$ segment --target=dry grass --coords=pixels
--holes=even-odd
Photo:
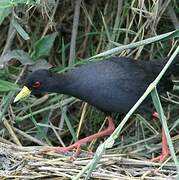
[[[80,155],[84,157],[80,157],[74,160],[69,159],[72,156],[66,156],[58,154],[48,153],[42,152],[42,147],[21,147],[14,145],[9,145],[2,143],[0,145],[0,149],[1,157],[0,155],[1,164],[4,170],[0,170],[0,176],[8,178],[16,178],[29,179],[42,178],[55,179],[55,177],[64,177],[64,179],[72,178],[74,176],[92,159],[89,154],[83,153]],[[137,160],[132,158],[125,154],[105,154],[101,159],[97,166],[97,168],[92,174],[92,179],[127,179],[125,180],[150,179],[152,180],[157,179],[176,179],[176,168],[174,164],[166,162],[162,164],[158,163],[154,163],[147,160]],[[41,149],[39,152],[39,148]]]

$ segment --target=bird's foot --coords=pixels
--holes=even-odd
[[[158,161],[162,162],[166,160],[168,158],[169,154],[169,150],[166,136],[164,129],[162,127],[162,151],[161,155],[160,155],[157,157],[152,158],[151,161],[154,161],[152,162],[157,161]],[[159,119],[159,114],[156,112],[155,111],[152,115],[152,116],[154,120]]]
[[[167,146],[167,150],[166,148],[162,153],[162,154],[157,157],[152,158],[151,161],[155,162],[156,161],[162,162],[166,160],[167,159],[169,155],[169,150]]]
[[[75,152],[73,156],[73,157],[77,157],[80,154],[81,146],[90,142],[96,139],[106,136],[110,135],[114,130],[115,128],[112,117],[109,116],[108,119],[108,127],[105,129],[99,132],[82,139],[77,141],[77,142],[69,146],[65,147],[52,147],[47,149],[47,152],[64,153],[69,153],[67,152],[74,150],[75,148]]]
[[[166,137],[164,129],[162,127],[162,152],[160,156],[150,159],[153,161],[158,161],[162,162],[166,160],[168,158],[169,154],[169,150]]]
[[[75,158],[79,155],[81,150],[81,145],[83,145],[79,142],[77,142],[69,146],[65,147],[51,147],[47,149],[47,152],[61,153],[64,154],[69,152],[75,150],[75,154],[74,152],[73,157],[75,157]]]

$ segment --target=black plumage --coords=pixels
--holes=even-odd
[[[88,64],[82,65],[62,74],[52,73],[47,70],[37,70],[27,77],[25,84],[32,92],[33,94],[37,94],[45,92],[55,92],[59,93],[66,94],[76,97],[85,101],[94,106],[102,111],[107,112],[113,112],[126,113],[136,102],[144,92],[150,83],[154,80],[165,65],[166,61],[158,61],[154,60],[150,61],[139,61],[124,57],[114,57],[109,59],[95,62]],[[172,70],[174,74],[177,74],[176,68],[178,68],[174,62],[167,72],[161,80],[158,86],[159,93],[162,93],[166,91],[170,91],[173,87],[173,84],[171,78]],[[149,96],[148,99],[139,107],[138,111],[149,111],[148,105],[150,100]],[[40,82],[40,86],[37,88],[32,86],[36,81]]]

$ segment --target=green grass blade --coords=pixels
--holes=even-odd
[[[42,128],[40,127],[32,114],[32,111],[30,107],[30,109],[31,119],[34,125],[37,129],[38,130],[37,133],[39,136],[44,138],[49,145],[52,145],[50,141],[47,137]]]
[[[62,110],[62,114],[64,118],[68,128],[72,136],[74,141],[77,141],[77,137],[74,129],[72,126],[70,121],[66,114],[66,111]]]
[[[142,46],[155,42],[164,40],[172,38],[177,37],[179,36],[179,30],[174,30],[176,31],[172,31],[167,33],[152,37],[153,38],[148,38],[144,40],[139,41],[134,43],[131,43],[126,45],[122,45],[118,47],[116,47],[101,53],[94,56],[90,58],[90,59],[106,57],[107,56],[115,55],[115,54],[119,53],[124,50],[134,48],[141,46]]]
[[[2,80],[0,80],[0,92],[14,91],[19,90],[19,89],[18,85],[15,84],[8,81]]]
[[[12,23],[14,27],[21,37],[25,40],[29,40],[30,38],[28,34],[22,27],[15,18],[14,18],[12,22]]]
[[[167,139],[168,144],[170,151],[172,157],[174,161],[177,168],[178,173],[179,171],[179,165],[175,152],[171,137],[169,131],[167,123],[166,115],[165,117],[164,113],[159,97],[158,93],[156,89],[156,87],[151,93],[152,98],[154,105],[156,109],[159,114],[161,122],[162,122],[162,126],[164,129]]]

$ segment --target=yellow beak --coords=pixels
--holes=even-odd
[[[14,103],[27,96],[30,95],[31,92],[25,85],[19,93],[18,93],[13,102],[14,102]]]

